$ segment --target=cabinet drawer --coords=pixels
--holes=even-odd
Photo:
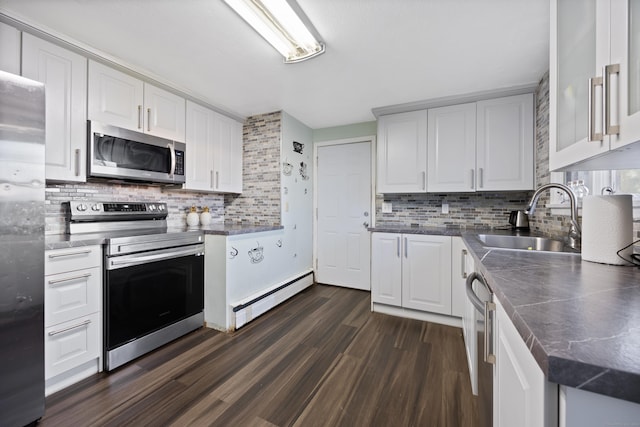
[[[54,274],[101,266],[102,252],[100,246],[88,246],[81,247],[61,249],[45,251],[45,275],[49,275]]]
[[[101,278],[101,270],[98,266],[90,269],[79,270],[45,277],[45,327],[51,326],[97,312],[100,308]]]
[[[100,356],[100,342],[101,338],[100,313],[93,314],[45,329],[45,379],[48,379]]]

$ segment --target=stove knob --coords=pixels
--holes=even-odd
[[[150,211],[152,211],[156,210],[156,206],[154,204],[150,204],[148,207]]]
[[[98,204],[94,204],[91,209],[94,211],[100,211],[100,205]]]
[[[80,204],[77,206],[77,210],[83,212],[87,210],[87,206],[84,204]]]

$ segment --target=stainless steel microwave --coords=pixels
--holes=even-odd
[[[88,154],[87,169],[89,177],[98,178],[107,178],[125,181],[131,181],[151,183],[181,184],[185,182],[185,153],[186,145],[183,143],[120,128],[93,121],[88,121]]]

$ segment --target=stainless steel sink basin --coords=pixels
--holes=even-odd
[[[485,247],[504,249],[537,251],[556,252],[577,253],[576,251],[566,246],[563,241],[544,237],[522,236],[517,236],[493,234],[479,234],[478,237]]]

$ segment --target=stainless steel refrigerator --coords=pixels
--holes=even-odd
[[[0,426],[23,426],[41,418],[44,413],[44,199],[45,177],[45,98],[44,85],[0,70]]]

